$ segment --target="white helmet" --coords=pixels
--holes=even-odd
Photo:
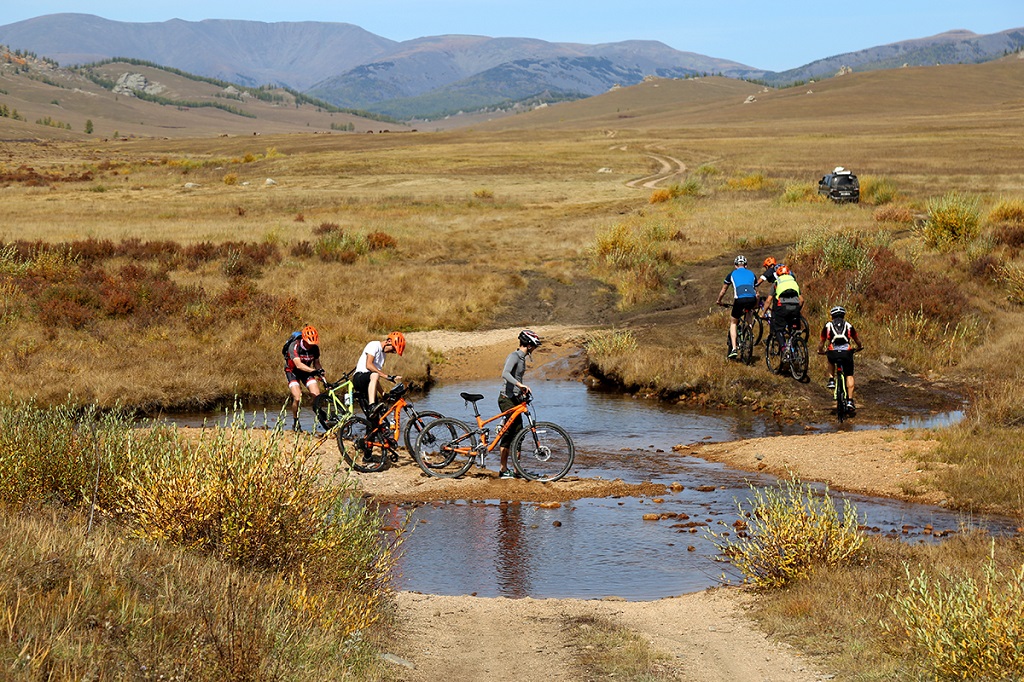
[[[539,336],[534,332],[525,328],[519,334],[518,338],[520,345],[535,348],[540,346],[542,342]]]
[[[830,317],[845,317],[846,313],[846,309],[841,306],[836,306],[830,309]]]
[[[744,266],[748,263],[746,257],[742,255],[738,255],[734,260],[734,265],[739,266]]]

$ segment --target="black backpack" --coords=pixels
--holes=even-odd
[[[288,352],[289,348],[293,342],[301,336],[301,331],[294,331],[285,343],[282,348],[282,353],[285,359],[288,360]]]

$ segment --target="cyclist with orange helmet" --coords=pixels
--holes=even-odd
[[[777,333],[788,327],[799,327],[802,307],[804,300],[798,283],[790,268],[784,264],[778,264],[774,272],[774,288],[773,293],[765,302],[765,309],[772,308],[772,332]]]
[[[320,361],[319,335],[315,327],[306,324],[299,334],[284,346],[285,372],[291,397],[292,426],[293,430],[301,431],[298,415],[302,395],[301,385],[305,384],[311,396],[316,397],[320,392],[318,380],[324,374]]]
[[[364,348],[358,360],[352,380],[355,396],[367,414],[376,399],[376,391],[379,378],[384,377],[393,382],[401,382],[402,376],[385,374],[384,368],[387,353],[396,353],[400,356],[404,353],[406,342],[404,335],[398,331],[392,331],[381,341],[374,340],[368,343]]]
[[[755,284],[755,288],[760,286],[764,282],[771,284],[775,282],[778,265],[777,261],[774,257],[768,256],[763,262],[764,271],[758,278]]]

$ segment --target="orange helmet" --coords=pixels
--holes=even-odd
[[[319,337],[316,328],[310,325],[307,325],[302,328],[301,333],[302,338],[306,345],[318,345]]]
[[[767,268],[771,266],[776,265],[777,261],[774,257],[768,257],[764,260],[763,264],[763,268]]]
[[[783,264],[779,266],[776,270],[776,275],[780,276],[787,275],[791,274],[791,270],[788,266]]]
[[[399,356],[403,355],[406,344],[405,336],[400,331],[394,331],[387,335],[387,341],[390,341],[396,352]]]

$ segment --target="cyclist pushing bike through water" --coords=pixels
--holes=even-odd
[[[540,346],[542,342],[539,336],[531,330],[523,329],[518,336],[519,347],[506,358],[501,377],[504,381],[498,400],[499,411],[504,412],[524,401],[530,393],[529,387],[522,382],[525,374],[527,358],[531,357],[533,350]],[[522,427],[522,417],[518,416],[514,424],[503,434],[500,444],[500,463],[499,478],[505,479],[518,477],[516,473],[508,467],[508,457],[511,444]]]

